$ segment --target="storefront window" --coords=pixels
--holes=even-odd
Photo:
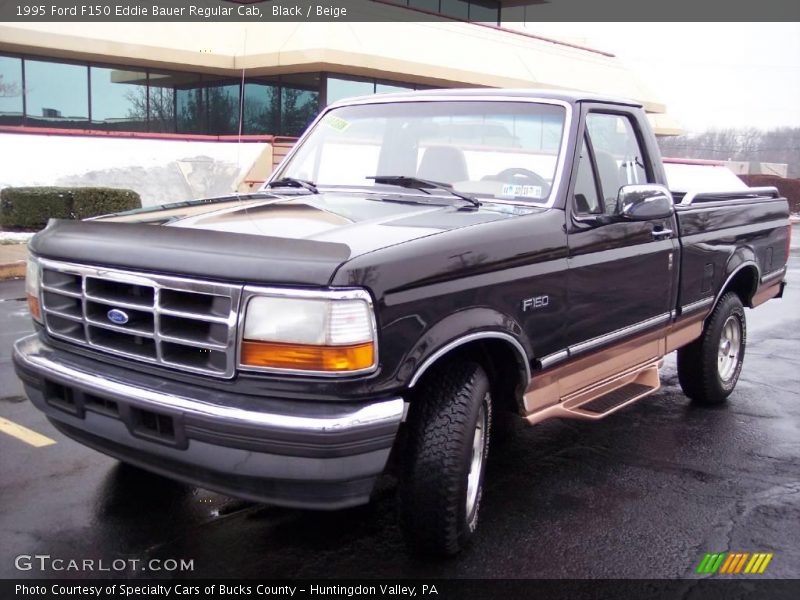
[[[147,129],[147,73],[142,71],[130,71],[114,68],[90,67],[91,87],[91,109],[92,127],[99,129],[134,131],[142,131]]]
[[[277,84],[254,82],[246,82],[244,89],[243,134],[273,134],[279,130],[280,100],[280,88]]]
[[[172,133],[176,131],[175,114],[175,83],[176,76],[172,74],[150,72],[148,79],[148,130],[154,132]]]
[[[345,79],[332,77],[328,77],[326,90],[327,92],[327,103],[330,104],[336,101],[346,98],[373,94],[375,91],[375,83],[372,81],[362,81]]]
[[[281,102],[281,134],[288,136],[299,136],[318,113],[318,92],[309,90],[289,87],[282,87]]]
[[[206,86],[208,118],[208,133],[214,135],[228,135],[237,134],[239,129],[240,95],[240,84],[238,83],[214,84]]]
[[[456,19],[499,25],[500,21],[500,2],[496,0],[388,0],[393,3],[407,6],[411,8]]]
[[[153,71],[136,67],[90,65],[12,56],[0,56],[0,124],[87,128],[114,131],[145,131],[163,133],[211,135],[237,135],[241,127],[242,134],[299,136],[316,116],[320,108],[320,96],[323,91],[328,103],[355,96],[408,91],[420,88],[412,84],[315,72],[307,72],[248,78],[242,83],[239,79],[187,72]]]
[[[499,2],[492,0],[470,0],[469,13],[469,21],[474,22],[486,23],[495,25],[499,24],[500,12],[500,7]]]
[[[396,84],[377,83],[375,91],[376,94],[393,93],[411,91],[415,89],[412,85],[407,86]]]
[[[85,128],[88,124],[88,67],[84,65],[69,64],[25,59],[26,100],[26,118],[53,127],[74,127]]]
[[[452,17],[465,20],[469,19],[469,2],[465,0],[441,0],[441,14]]]
[[[439,0],[409,0],[408,5],[412,8],[423,10],[434,13],[439,13]]]
[[[9,125],[18,125],[22,123],[23,110],[22,79],[22,60],[19,58],[0,56],[0,124]]]
[[[193,82],[176,87],[175,93],[176,99],[176,124],[178,133],[195,133],[199,134],[206,133],[207,125],[207,116],[205,96],[200,78],[198,75]]]

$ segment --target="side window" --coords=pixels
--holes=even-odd
[[[629,184],[644,183],[648,181],[645,165],[644,155],[629,117],[621,115],[598,113],[590,113],[586,119],[586,127],[593,149],[606,212],[610,214],[614,211],[619,188]]]
[[[574,192],[575,208],[577,213],[582,214],[597,214],[603,212],[603,208],[597,191],[596,178],[585,137],[582,144],[578,162]]]

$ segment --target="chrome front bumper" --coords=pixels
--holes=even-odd
[[[14,346],[13,361],[30,399],[67,436],[124,461],[196,485],[240,497],[283,505],[316,508],[337,508],[366,503],[376,479],[384,468],[405,410],[402,397],[357,403],[312,402],[243,395],[184,383],[96,361],[83,356],[55,348],[34,335],[19,340]]]

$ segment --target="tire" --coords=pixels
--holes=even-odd
[[[722,297],[706,322],[702,335],[699,339],[679,350],[677,360],[679,381],[682,389],[695,403],[705,405],[717,405],[723,403],[735,388],[742,368],[746,345],[746,320],[742,303],[735,293],[729,292]]]
[[[415,554],[447,556],[456,554],[465,547],[476,530],[491,430],[492,408],[489,379],[483,368],[475,362],[450,362],[438,369],[427,378],[411,406],[408,417],[408,440],[399,489],[401,526],[407,546]]]

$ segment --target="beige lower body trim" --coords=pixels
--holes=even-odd
[[[781,283],[779,282],[759,290],[754,296],[751,303],[752,307],[754,308],[777,296],[780,291]]]
[[[689,316],[676,322],[669,327],[666,336],[666,355],[692,342],[702,335],[704,321],[708,314],[708,311],[700,311],[697,313]]]
[[[590,388],[606,380],[626,372],[631,368],[657,362],[665,353],[666,328],[660,328],[598,350],[537,374],[532,378],[523,398],[526,415],[563,401],[582,390]]]
[[[659,385],[658,369],[665,355],[692,342],[701,336],[707,311],[699,311],[674,323],[609,346],[536,374],[530,382],[523,397],[525,418],[532,424],[554,417],[589,419],[601,418],[657,390]],[[631,383],[638,383],[647,387],[648,391],[625,402],[606,413],[600,414],[581,411],[580,406]]]

